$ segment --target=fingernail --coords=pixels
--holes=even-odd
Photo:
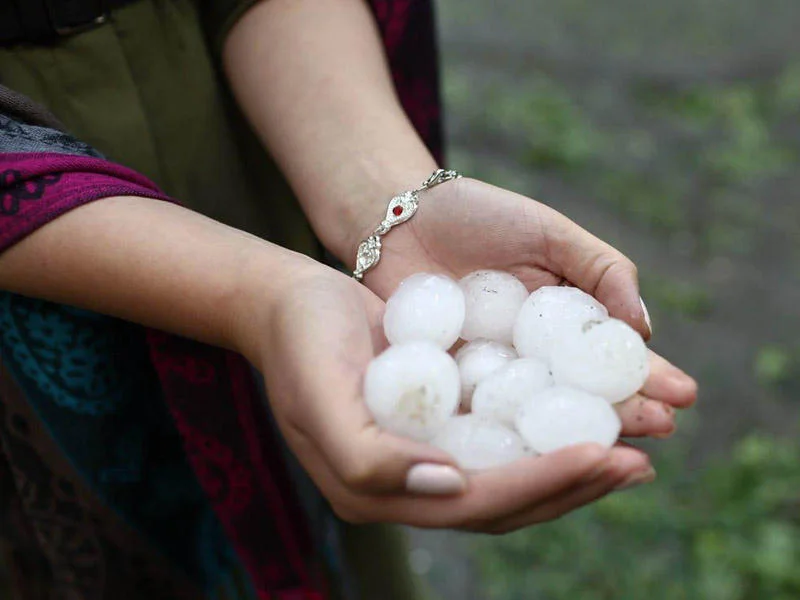
[[[669,374],[669,379],[676,385],[682,388],[686,391],[691,391],[696,392],[697,382],[689,375],[676,367],[673,372]]]
[[[640,301],[641,307],[643,311],[645,321],[651,336],[653,332],[652,324],[649,312],[644,301],[640,295]]]
[[[463,475],[456,469],[450,466],[430,463],[416,464],[408,471],[406,485],[407,492],[429,495],[450,495],[463,492],[466,488],[466,481]]]
[[[631,475],[616,487],[614,491],[619,491],[654,481],[656,477],[656,472],[654,468],[651,467],[646,470],[638,472]]]
[[[675,408],[665,403],[662,403],[662,408],[669,418],[669,428],[668,430],[655,433],[651,434],[651,437],[659,439],[666,439],[670,437],[674,434],[676,430],[675,415]]]
[[[653,433],[650,437],[657,439],[667,439],[673,436],[676,430],[674,422],[670,430],[665,432]]]

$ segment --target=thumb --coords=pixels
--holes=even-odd
[[[305,377],[304,387],[307,404],[312,410],[302,411],[300,418],[294,419],[293,428],[311,442],[331,473],[350,492],[358,494],[399,494],[410,493],[439,495],[456,494],[466,490],[466,478],[449,454],[431,445],[391,434],[376,424],[367,408],[361,392],[362,378],[357,371],[328,363],[330,354],[318,357],[316,364],[318,372],[327,374],[324,378]]]
[[[610,315],[628,323],[647,340],[652,336],[652,328],[646,307],[640,296],[637,267],[631,260],[614,248],[593,235],[556,211],[552,211],[546,230],[548,245],[548,269],[596,298],[608,308]]]
[[[453,458],[446,453],[430,445],[399,437],[384,431],[372,424],[354,436],[348,436],[341,431],[329,437],[330,442],[327,447],[330,465],[342,483],[353,492],[361,494],[397,494],[448,495],[461,493],[466,490],[467,482],[465,475],[454,463]]]

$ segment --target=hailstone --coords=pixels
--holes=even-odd
[[[468,410],[474,389],[480,381],[500,368],[518,357],[514,349],[508,346],[489,340],[477,339],[460,348],[455,357],[460,374],[462,405]]]
[[[459,403],[459,373],[454,359],[441,348],[430,342],[410,342],[390,347],[371,361],[367,369],[364,382],[364,395],[367,406],[379,426],[393,433],[422,441],[428,441],[438,433],[455,413]]]
[[[465,340],[470,341],[479,338],[489,339],[511,345],[513,337],[513,327],[519,312],[528,295],[526,287],[514,276],[509,273],[493,270],[480,270],[472,273],[458,281],[466,299],[466,312],[461,337]]]
[[[538,359],[522,358],[511,361],[486,377],[478,383],[473,395],[471,404],[473,413],[512,426],[517,413],[525,401],[544,389],[553,385],[553,378],[547,365]]]
[[[627,324],[617,319],[610,319],[602,322],[588,322],[579,331],[557,341],[553,348],[551,368],[557,384],[578,388],[602,397],[613,403],[625,400],[641,388],[649,374],[648,352],[642,337]]]
[[[524,443],[518,434],[506,426],[472,414],[452,417],[431,443],[452,455],[463,469],[470,470],[489,469],[510,463],[526,455]]]
[[[456,282],[446,276],[426,273],[418,273],[405,279],[387,301],[383,321],[385,336],[392,345],[415,341],[429,341],[445,349],[450,348],[458,338],[464,322],[465,310],[465,301],[463,292]]]
[[[538,358],[549,362],[554,340],[579,330],[582,325],[589,321],[606,319],[608,315],[607,309],[593,297],[576,288],[557,286],[545,286],[532,293],[522,306],[515,324],[513,334],[514,345],[520,356]]]
[[[604,399],[579,390],[557,386],[547,389],[531,398],[523,406],[516,417],[516,428],[529,447],[540,453],[547,453],[572,445],[594,442],[610,448],[617,439],[621,430],[621,421],[612,406]]]

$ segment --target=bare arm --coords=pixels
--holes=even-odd
[[[224,52],[225,70],[242,107],[290,180],[317,234],[330,250],[352,265],[356,247],[368,229],[378,224],[390,195],[419,185],[437,166],[399,104],[372,14],[364,0],[270,0],[256,5],[241,18],[229,35]]]
[[[0,289],[86,308],[253,355],[257,343],[249,318],[267,313],[290,278],[301,273],[310,260],[170,203],[135,197],[118,197],[100,200],[75,209],[44,226],[0,255]]]

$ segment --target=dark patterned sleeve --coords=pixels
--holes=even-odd
[[[141,339],[146,341],[150,364],[158,378],[161,394],[180,436],[189,465],[246,571],[256,597],[304,600],[323,600],[307,523],[289,479],[275,433],[267,419],[262,396],[257,393],[250,365],[239,355],[149,328]],[[66,134],[38,108],[0,89],[0,252],[63,213],[100,198],[127,195],[169,200],[154,184],[132,170],[103,159],[93,149]],[[0,484],[8,488],[2,439],[0,439]],[[19,297],[26,306],[46,306],[57,312],[60,306]],[[198,597],[172,594],[159,588],[160,597],[180,598]],[[0,318],[3,314],[1,300],[14,296],[0,291]],[[80,354],[83,363],[93,364],[89,354]],[[3,393],[3,371],[0,367],[0,397]],[[69,582],[79,582],[71,572]],[[73,318],[76,310],[66,309]],[[119,349],[110,354],[119,357]]]
[[[44,110],[6,88],[0,88],[0,252],[9,247],[51,220],[77,207],[101,198],[122,195],[141,196],[164,200],[168,199],[153,183],[131,170],[106,160],[91,147],[55,127],[57,123]]]

